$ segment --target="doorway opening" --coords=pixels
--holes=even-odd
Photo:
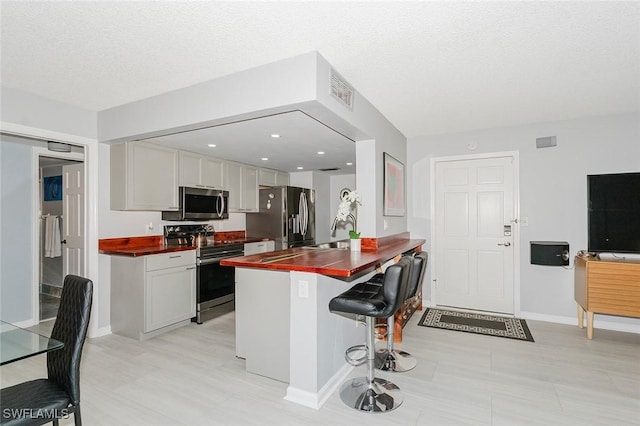
[[[38,204],[39,210],[38,217],[40,224],[39,229],[38,270],[38,309],[40,321],[48,320],[56,317],[59,305],[59,300],[65,275],[75,271],[69,271],[69,251],[66,246],[69,233],[68,227],[69,223],[69,195],[68,168],[72,165],[83,167],[84,161],[41,154],[38,157]]]

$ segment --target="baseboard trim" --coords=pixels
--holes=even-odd
[[[96,338],[111,334],[112,334],[111,327],[110,325],[102,327],[101,327],[95,330],[95,332],[91,332],[88,336],[90,338]]]
[[[605,320],[611,316],[607,315],[595,314],[594,323],[594,329],[601,329],[615,331],[628,332],[636,334],[640,334],[640,318],[622,317],[620,318],[627,318],[635,323],[629,324]],[[578,323],[577,316],[562,316],[543,314],[531,312],[521,311],[518,317],[525,319],[541,321],[569,325],[573,325],[577,327]],[[438,308],[430,300],[423,300],[423,306],[427,307]]]
[[[354,367],[345,363],[341,369],[321,388],[319,392],[315,393],[299,389],[289,385],[287,388],[287,392],[284,398],[285,400],[318,410],[340,386],[350,374]]]
[[[639,322],[636,324],[626,324],[617,322],[609,321],[602,319],[610,316],[596,314],[594,320],[594,329],[601,329],[615,331],[628,332],[636,334],[640,334],[640,320],[636,319],[631,319]],[[528,319],[569,325],[578,326],[578,322],[577,317],[570,317],[558,316],[528,312],[521,312],[520,316],[524,319]]]

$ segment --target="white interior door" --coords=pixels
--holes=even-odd
[[[514,157],[504,157],[435,162],[435,278],[435,304],[468,309],[514,314],[514,225],[515,213],[514,190]]]
[[[84,163],[68,165],[63,166],[63,218],[62,235],[63,277],[69,274],[84,276],[84,190]]]

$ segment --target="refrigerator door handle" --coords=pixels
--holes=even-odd
[[[304,237],[306,235],[308,227],[308,210],[306,197],[306,193],[302,192],[300,197],[301,203],[302,226],[301,233]]]
[[[299,233],[303,235],[305,233],[303,232],[304,226],[304,217],[303,213],[304,211],[303,198],[303,194],[301,191],[299,198],[298,211],[298,215],[300,223],[300,228]]]

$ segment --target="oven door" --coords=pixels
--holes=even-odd
[[[242,256],[242,251],[235,254],[206,259],[198,259],[197,264],[197,301],[195,322],[199,324],[207,320],[234,310],[235,290],[235,268],[227,266],[220,265],[220,260],[226,258]]]

